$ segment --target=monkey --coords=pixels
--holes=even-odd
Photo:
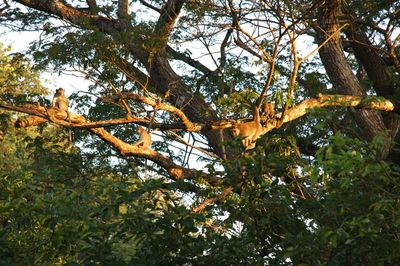
[[[186,97],[184,96],[178,96],[175,103],[175,106],[180,109],[181,107],[182,109],[183,104],[185,101]]]
[[[272,102],[266,101],[268,102],[265,102],[262,109],[263,113],[264,116],[269,119],[273,118],[275,115],[275,104]]]
[[[68,112],[69,103],[67,98],[65,95],[65,90],[62,88],[58,88],[60,89],[57,89],[54,95],[51,105],[52,108],[57,108],[63,111]]]
[[[144,149],[149,149],[150,146],[152,142],[151,137],[149,133],[146,129],[142,127],[138,127],[137,129],[140,134],[140,139],[133,145],[140,147]]]
[[[246,150],[253,149],[256,145],[256,141],[260,136],[263,132],[263,128],[260,122],[260,116],[258,108],[255,108],[254,114],[253,116],[253,120],[248,122],[242,123],[234,123],[232,130],[233,135],[236,136],[240,136],[244,139],[242,139],[242,143],[245,149]]]
[[[52,108],[58,108],[59,110],[67,112],[67,118],[69,121],[69,114],[68,110],[69,106],[69,102],[66,96],[65,95],[65,90],[61,87],[57,89],[53,97],[53,99],[51,105]],[[72,132],[70,128],[68,131],[68,138],[70,145],[72,142]]]

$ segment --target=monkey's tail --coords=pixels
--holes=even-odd
[[[72,131],[69,127],[68,132],[68,143],[70,147],[73,143],[72,132]],[[69,123],[71,122],[70,115],[68,111],[67,112],[67,119]]]

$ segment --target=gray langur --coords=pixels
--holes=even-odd
[[[58,88],[60,89],[57,89],[54,95],[51,105],[52,108],[57,108],[61,110],[66,112],[68,111],[69,103],[67,98],[65,95],[65,90],[62,88]]]
[[[151,137],[149,133],[146,129],[142,127],[138,127],[137,129],[140,134],[140,138],[134,145],[142,148],[143,149],[149,149],[150,146],[152,142]]]
[[[275,115],[275,104],[272,102],[265,102],[262,108],[263,115],[269,119],[273,118]]]
[[[242,141],[243,147],[244,145],[245,150],[247,150],[255,148],[257,139],[261,136],[263,132],[263,128],[260,122],[260,117],[258,108],[255,108],[254,117],[253,115],[253,120],[248,122],[242,123],[236,123],[233,125],[232,132],[234,136],[239,136],[243,138]]]

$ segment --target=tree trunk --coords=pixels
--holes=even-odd
[[[346,34],[349,39],[355,55],[359,64],[363,66],[367,73],[368,77],[372,82],[377,95],[391,100],[395,100],[395,87],[387,70],[386,64],[365,33],[362,29],[358,28],[353,24],[346,32]],[[386,127],[389,131],[386,136],[383,154],[387,154],[389,152],[390,146],[394,143],[394,148],[390,159],[393,161],[398,163],[400,160],[400,154],[394,154],[395,150],[400,150],[400,145],[398,141],[397,142],[393,142],[399,134],[398,134],[400,126],[400,117],[394,113],[388,113],[382,116]]]
[[[328,75],[333,85],[337,90],[341,94],[365,96],[366,92],[362,87],[356,77],[353,73],[345,57],[340,37],[340,33],[336,33],[336,35],[325,45],[319,50],[320,57]],[[328,37],[337,32],[340,26],[337,19],[341,11],[341,0],[327,0],[321,7],[321,12],[319,12],[318,23],[321,28],[317,28],[317,40],[320,45]],[[369,141],[378,134],[383,132],[386,128],[381,115],[377,111],[365,110],[356,110],[354,115],[356,123],[362,130],[362,134],[364,139]]]

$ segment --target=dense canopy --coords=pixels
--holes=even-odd
[[[400,115],[400,2],[373,0],[278,1],[256,0],[116,0],[112,1],[90,0],[3,0],[0,6],[0,26],[8,32],[36,32],[38,37],[18,53],[2,44],[0,49],[0,261],[13,265],[165,265],[291,265],[380,265],[393,264],[400,260]],[[43,73],[50,73],[63,79],[73,76],[79,81],[71,87],[65,87],[70,109],[61,108],[52,97],[57,88],[44,84]]]

